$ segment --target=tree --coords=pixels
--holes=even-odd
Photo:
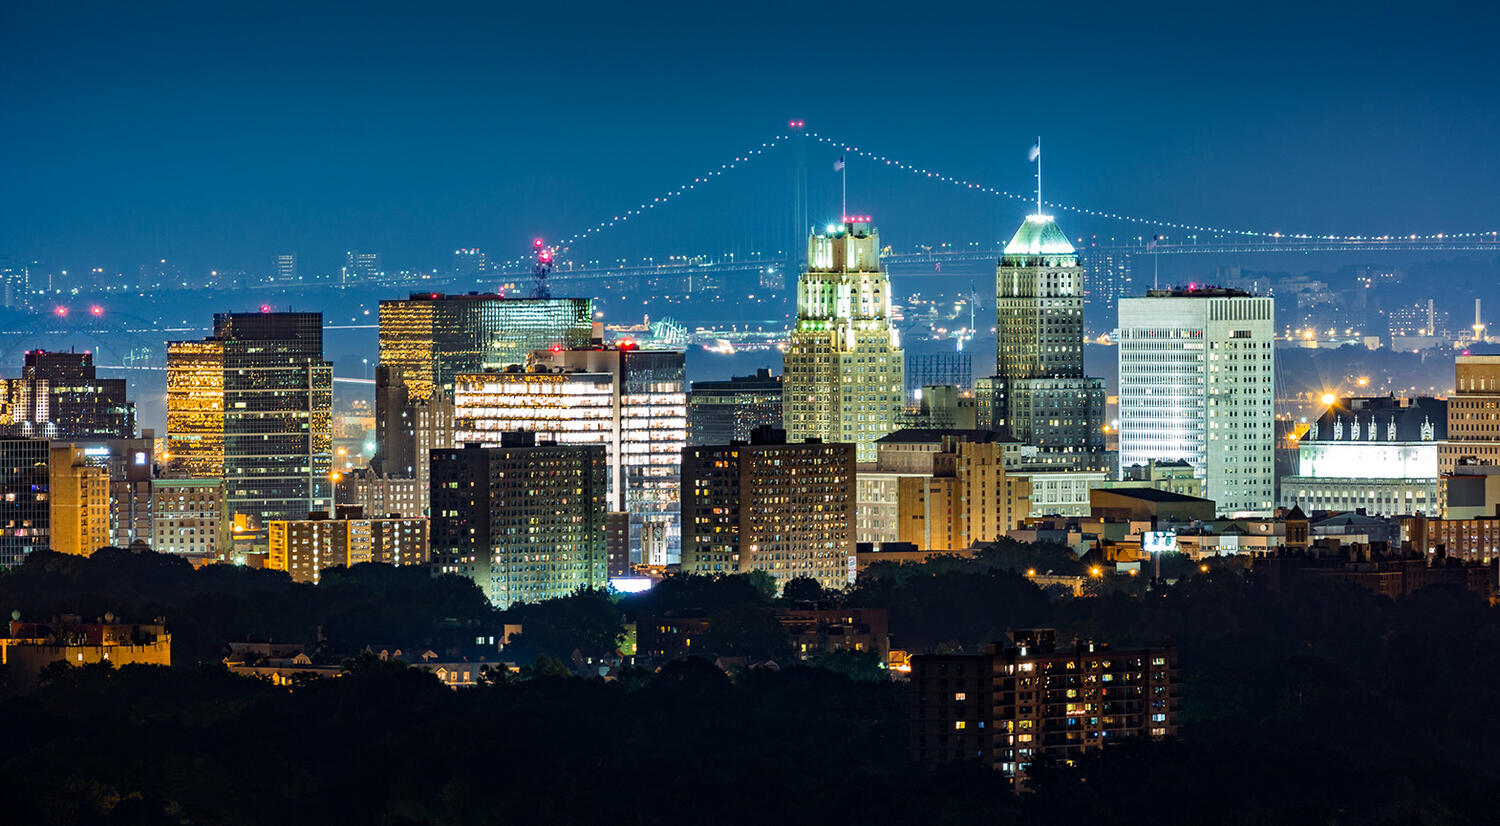
[[[816,579],[798,576],[788,581],[782,591],[782,599],[791,602],[806,602],[819,601],[825,599],[827,595],[823,587]]]

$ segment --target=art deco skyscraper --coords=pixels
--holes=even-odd
[[[1064,469],[1097,470],[1105,465],[1103,437],[1104,380],[1083,376],[1083,271],[1074,248],[1050,215],[1028,216],[1005,248],[997,268],[997,371],[994,381],[994,424],[1008,429],[1013,437],[1037,449],[1037,464]]]
[[[897,415],[901,411],[904,380],[904,358],[897,333],[891,326],[890,282],[880,263],[879,235],[867,219],[849,220],[839,229],[809,236],[807,269],[799,278],[796,323],[790,333],[784,360],[783,423],[789,441],[819,440],[855,444],[859,463],[875,461],[875,441],[896,428]]]
[[[250,515],[264,523],[274,519],[303,519],[313,510],[332,509],[332,367],[322,354],[322,316],[317,313],[233,313],[214,315],[214,335],[199,342],[168,343],[168,437],[170,466],[190,476],[225,479],[228,512]]]

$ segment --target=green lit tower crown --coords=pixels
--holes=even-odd
[[[1036,464],[1081,470],[1103,469],[1106,465],[1103,442],[1104,380],[1083,375],[1083,318],[1084,272],[1075,249],[1051,215],[1028,215],[1004,249],[996,273],[997,337],[997,368],[994,383],[994,421],[1024,443],[1036,448]]]

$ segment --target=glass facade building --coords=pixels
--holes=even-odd
[[[174,342],[169,345],[168,441],[170,461],[194,477],[225,479],[227,511],[254,517],[263,525],[274,519],[303,519],[312,511],[332,508],[332,365],[322,358],[322,314],[312,313],[216,314],[213,337],[200,342]]]
[[[0,566],[9,567],[20,565],[31,552],[50,549],[50,446],[46,439],[0,439]]]
[[[25,353],[21,378],[0,380],[0,431],[11,436],[76,440],[133,438],[135,431],[135,406],[128,398],[125,379],[102,379],[97,377],[93,356],[88,352],[51,352],[36,350]]]

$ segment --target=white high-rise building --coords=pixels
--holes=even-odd
[[[1187,460],[1204,480],[1205,496],[1215,501],[1220,514],[1265,515],[1274,508],[1274,437],[1275,371],[1273,299],[1224,288],[1153,289],[1144,297],[1123,298],[1119,303],[1119,463],[1121,468],[1154,460]]]
[[[784,358],[783,397],[783,424],[790,442],[810,440],[856,444],[857,460],[862,463],[875,461],[875,441],[896,429],[897,414],[903,409],[904,359],[897,333],[891,325],[890,281],[880,265],[879,235],[866,219],[857,219],[822,234],[814,232],[809,239],[807,271],[799,277],[796,326],[791,330]]]

